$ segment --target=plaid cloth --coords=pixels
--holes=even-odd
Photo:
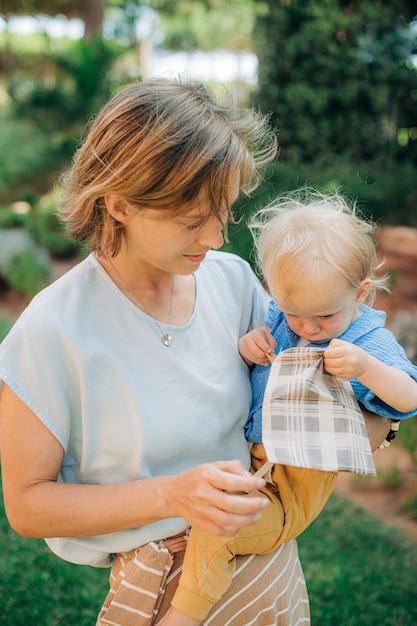
[[[262,414],[262,432],[263,442],[269,460],[276,463],[328,471],[347,471],[362,474],[376,475],[373,459],[364,419],[349,381],[343,380],[327,373],[324,369],[323,348],[299,347],[285,350],[279,353],[272,364],[265,392]]]

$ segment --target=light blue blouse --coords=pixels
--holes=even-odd
[[[162,345],[160,329],[154,320],[133,304],[117,287],[92,254],[64,276],[36,296],[21,316],[0,347],[0,376],[31,409],[64,447],[60,480],[69,483],[108,484],[161,475],[173,475],[197,464],[223,459],[239,459],[248,467],[249,452],[243,429],[251,403],[251,389],[248,369],[238,353],[238,339],[263,321],[269,299],[247,263],[235,255],[211,251],[196,273],[196,300],[194,312],[186,325],[169,329],[174,341],[170,347]],[[72,562],[107,567],[111,553],[130,550],[148,542],[176,534],[188,526],[182,518],[162,520],[139,528],[95,537],[47,539],[49,547],[62,558]]]

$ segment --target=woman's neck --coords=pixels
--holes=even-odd
[[[105,258],[99,257],[98,260],[112,280],[123,294],[139,308],[151,317],[168,324],[177,325],[183,325],[188,322],[194,309],[196,293],[194,275],[180,276],[152,268],[151,270],[143,265],[139,267],[131,263],[124,262],[122,258],[118,256],[113,258]]]

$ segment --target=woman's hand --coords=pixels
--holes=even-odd
[[[259,510],[268,505],[268,499],[261,496],[248,498],[245,493],[256,490],[265,486],[265,481],[249,473],[239,461],[219,461],[219,462],[204,464],[185,471],[173,478],[172,490],[168,490],[168,507],[172,516],[181,516],[190,524],[218,536],[232,536],[241,528],[259,520]]]

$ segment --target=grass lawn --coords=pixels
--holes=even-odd
[[[397,529],[382,525],[378,519],[347,501],[333,494],[324,511],[298,540],[300,556],[306,576],[310,599],[313,626],[415,626],[417,622],[417,545]]]
[[[313,626],[415,626],[417,622],[416,582],[417,564],[417,546],[399,532],[381,525],[376,519],[334,494],[323,513],[298,541],[310,596]],[[25,539],[16,535],[7,525],[0,493],[0,550],[5,561],[0,571],[0,588],[2,592],[1,626],[94,626],[96,617],[107,589],[108,570],[77,566],[62,561],[50,553],[42,540]]]
[[[43,540],[21,538],[11,530],[5,517],[2,495],[0,493],[0,552],[3,556],[4,562],[0,572],[0,585],[2,602],[0,622],[2,626],[89,626],[94,626],[96,618],[106,593],[109,570],[78,566],[62,561],[50,552]]]

